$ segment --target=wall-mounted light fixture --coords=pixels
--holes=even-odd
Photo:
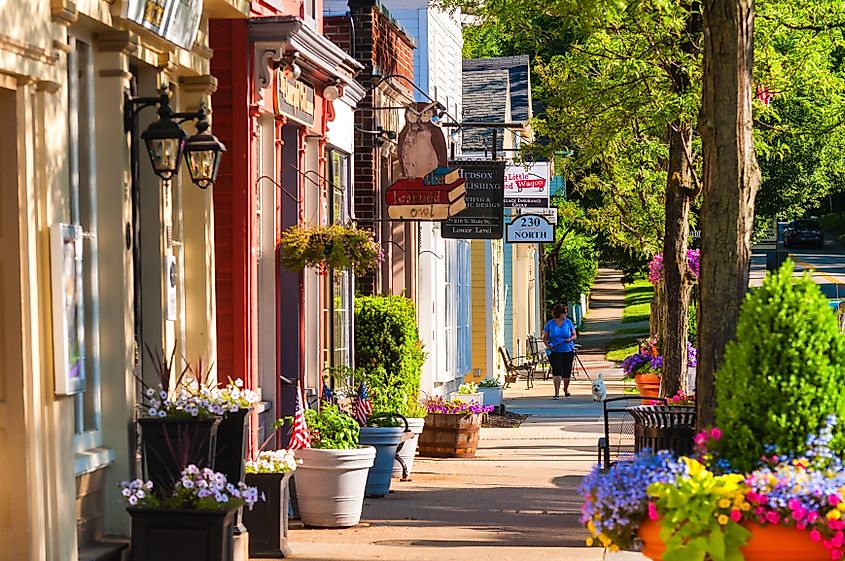
[[[341,96],[342,92],[341,87],[341,82],[339,79],[335,79],[324,87],[322,93],[324,98],[329,101],[333,101],[337,99]]]
[[[225,146],[212,134],[208,132],[207,112],[203,104],[197,112],[173,112],[169,104],[170,98],[167,88],[163,86],[158,97],[132,97],[125,94],[124,117],[124,129],[128,132],[134,128],[136,116],[145,107],[158,106],[158,120],[149,125],[140,138],[144,140],[153,170],[161,179],[169,181],[178,171],[184,153],[192,182],[200,188],[205,189],[212,185],[216,179],[219,169],[221,153],[226,151]],[[198,132],[189,138],[179,124],[196,119]]]

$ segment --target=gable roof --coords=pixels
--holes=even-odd
[[[479,122],[502,122],[510,120],[509,93],[509,74],[507,69],[483,69],[463,74],[463,120]],[[462,140],[462,151],[467,152],[483,151],[492,148],[493,129],[468,129],[463,131]],[[503,146],[503,135],[499,134],[497,140],[497,150],[501,150]]]
[[[472,59],[463,59],[463,68],[464,80],[466,80],[474,73],[488,71],[507,71],[510,94],[511,119],[515,121],[527,121],[533,116],[532,107],[530,77],[530,61],[528,55],[520,55],[516,56]],[[469,106],[465,100],[464,107]]]

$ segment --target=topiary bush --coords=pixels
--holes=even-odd
[[[410,299],[399,296],[365,296],[355,298],[355,358],[357,367],[366,371],[375,413],[388,412],[406,413],[409,401],[413,402],[419,394],[421,372],[425,356],[419,336],[414,303]]]
[[[757,467],[763,455],[796,453],[806,449],[805,439],[808,434],[819,434],[829,414],[842,415],[845,410],[845,339],[839,332],[836,320],[823,294],[807,274],[798,279],[792,277],[793,264],[787,260],[778,271],[767,276],[762,286],[750,292],[742,306],[737,325],[736,339],[727,345],[723,365],[715,376],[716,407],[715,416],[717,425],[725,435],[719,442],[716,455],[740,472],[747,472]],[[834,430],[833,450],[841,455],[845,446],[842,428],[844,424],[841,420]]]

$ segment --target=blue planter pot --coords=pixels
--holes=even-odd
[[[360,431],[359,444],[373,446],[376,450],[376,457],[373,465],[370,469],[367,479],[365,493],[366,497],[381,497],[389,493],[394,461],[405,427],[362,427]]]

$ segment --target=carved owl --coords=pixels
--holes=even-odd
[[[447,148],[445,138],[440,128],[431,122],[431,118],[435,113],[437,104],[433,102],[417,102],[407,106],[405,110],[405,124],[398,137],[398,150],[403,178],[422,178],[436,169],[447,165]]]

